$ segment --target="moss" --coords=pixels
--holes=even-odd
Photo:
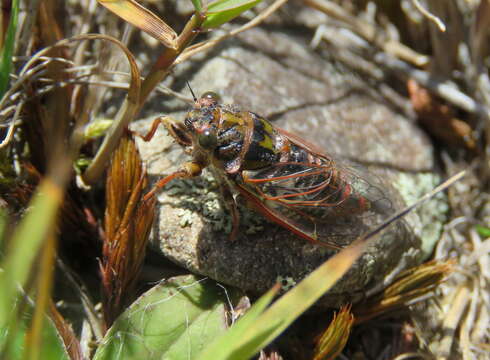
[[[177,179],[170,182],[165,193],[174,200],[175,199],[175,206],[182,208],[177,214],[181,217],[180,226],[185,227],[192,224],[192,217],[193,213],[197,213],[202,217],[203,221],[214,230],[212,231],[230,233],[232,229],[232,220],[220,199],[219,188],[220,185],[208,171],[204,171],[203,175],[199,177],[191,179]],[[246,227],[245,234],[250,235],[258,233],[264,230],[265,219],[259,215],[243,206],[239,205],[240,217],[240,226]]]
[[[192,215],[193,217],[192,211],[191,211],[188,209],[180,209],[177,213],[180,219],[180,223],[178,224],[183,228],[192,225]]]
[[[292,277],[288,276],[284,277],[279,275],[275,281],[281,284],[281,288],[283,291],[287,291],[294,287],[296,284],[296,282]]]
[[[416,211],[420,220],[420,226],[411,226],[416,230],[422,241],[422,255],[425,259],[430,255],[443,230],[443,225],[447,218],[448,206],[445,193],[438,193],[429,201],[418,207]],[[421,196],[430,191],[440,182],[440,177],[432,173],[406,174],[400,173],[397,178],[396,187],[407,205],[412,204],[418,200]]]

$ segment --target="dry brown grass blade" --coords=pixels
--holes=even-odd
[[[452,71],[457,68],[459,63],[458,54],[460,44],[464,41],[465,26],[463,24],[463,15],[458,10],[458,6],[455,1],[431,1],[427,3],[428,11],[434,16],[440,19],[445,25],[446,31],[442,32],[433,22],[429,22],[429,32],[432,50],[433,52],[430,66],[432,74],[450,78]]]
[[[129,23],[144,31],[170,48],[176,49],[178,45],[176,41],[177,35],[174,30],[156,15],[135,1],[133,0],[98,0],[99,3]]]
[[[469,124],[457,118],[454,110],[446,104],[443,103],[427,90],[421,86],[413,79],[407,80],[407,88],[412,105],[418,116],[419,120],[426,130],[436,137],[448,144],[454,146],[465,146],[470,150],[475,151],[477,145],[473,135],[473,130]]]
[[[476,12],[476,18],[474,23],[471,29],[471,42],[470,44],[473,58],[476,63],[478,67],[482,66],[485,58],[488,53],[488,37],[490,30],[490,0],[481,0],[478,9]]]
[[[464,315],[465,311],[470,303],[471,297],[470,289],[466,286],[463,285],[458,288],[453,299],[449,310],[446,314],[443,325],[444,335],[440,342],[440,346],[438,350],[439,355],[438,359],[446,359],[451,355],[451,351],[454,341],[456,340],[457,330]]]
[[[5,37],[7,32],[8,27],[12,11],[12,4],[10,3],[4,3],[1,10],[0,17],[0,48],[3,48],[4,46]]]
[[[39,5],[39,17],[40,25],[39,27],[40,37],[43,43],[42,46],[50,45],[60,40],[64,37],[63,30],[62,26],[57,21],[62,18],[56,14],[57,12],[64,11],[63,7],[59,7],[56,1],[50,0],[44,0]]]
[[[29,145],[32,162],[40,172],[45,173],[47,164],[51,161],[56,161],[60,153],[66,153],[66,149],[64,144],[70,120],[68,111],[70,104],[71,88],[62,89],[55,86],[51,92],[38,96],[39,89],[42,85],[37,81],[39,75],[36,76],[28,77],[20,97],[17,98],[23,108],[22,123],[26,139]],[[41,2],[39,9],[38,24],[33,35],[33,48],[37,49],[51,45],[64,36],[56,12],[64,10],[57,8],[52,0]],[[63,83],[71,77],[64,71],[69,66],[62,60],[68,60],[69,54],[65,48],[56,47],[51,49],[51,56],[58,58],[63,61],[48,62],[42,71],[43,76],[51,79],[56,83]],[[22,97],[25,101],[25,107],[22,101]]]
[[[340,309],[338,313],[334,314],[334,318],[327,328],[320,337],[315,348],[315,354],[312,360],[320,360],[335,359],[341,352],[344,348],[349,338],[350,332],[354,323],[354,317],[351,311],[351,306],[345,306]]]
[[[361,323],[383,314],[402,308],[412,303],[418,299],[424,298],[428,294],[434,290],[453,270],[455,261],[440,262],[432,261],[407,270],[402,273],[396,278],[394,282],[380,293],[373,296],[365,302],[355,306],[353,312],[356,318],[356,323]]]
[[[200,14],[193,15],[177,38],[177,44],[176,48],[167,48],[162,52],[152,67],[150,72],[143,82],[142,87],[141,101],[140,105],[142,105],[152,90],[166,77],[178,56],[179,56],[194,39],[198,34],[201,26],[205,19],[205,15]]]
[[[134,286],[139,274],[144,258],[147,241],[153,220],[155,200],[141,201],[143,190],[146,184],[146,175],[143,169],[140,157],[133,140],[130,136],[124,136],[113,155],[110,168],[108,174],[106,190],[105,237],[103,248],[103,257],[100,266],[102,276],[104,315],[108,328],[127,303],[133,299]]]
[[[349,13],[340,6],[332,1],[322,0],[302,0],[306,5],[316,9],[335,19],[340,20],[358,35],[382,49],[388,53],[396,57],[404,60],[418,66],[423,66],[427,64],[429,60],[427,56],[418,53],[409,47],[398,41],[392,39],[388,39],[382,31],[366,21]]]
[[[37,96],[26,104],[26,113],[29,113],[29,118],[24,120],[24,129],[28,128],[32,118],[39,117],[40,128],[43,129],[43,139],[45,143],[42,148],[36,146],[37,139],[30,137],[31,152],[40,152],[47,162],[56,160],[60,153],[67,151],[64,141],[67,136],[71,119],[69,115],[70,101],[73,89],[69,87],[64,88],[54,87],[53,91],[45,94],[41,98]],[[38,42],[36,47],[45,47],[54,44],[64,37],[64,29],[60,23],[65,9],[58,6],[56,1],[50,0],[40,2],[38,17],[39,25],[37,29]],[[62,83],[70,79],[71,75],[64,71],[69,65],[59,61],[47,63],[44,76],[53,80],[55,84]],[[50,56],[68,60],[71,56],[65,47],[54,47],[50,52]],[[32,91],[33,96],[39,88],[38,82],[31,82],[27,92]],[[43,167],[38,168],[44,173]]]
[[[98,173],[103,171],[112,151],[116,146],[123,131],[136,112],[139,102],[140,97],[141,81],[140,73],[134,57],[124,44],[112,37],[106,35],[94,34],[86,34],[62,40],[50,46],[45,48],[37,53],[27,61],[19,73],[17,81],[10,88],[0,102],[0,109],[4,108],[9,102],[13,95],[25,85],[35,81],[39,75],[38,72],[42,71],[53,62],[58,62],[65,59],[48,57],[52,52],[60,51],[75,42],[87,40],[99,40],[108,41],[119,47],[125,54],[130,67],[130,83],[127,98],[125,105],[127,109],[127,116],[119,121],[115,121],[105,138],[103,143],[99,149],[90,167],[92,171],[85,174],[87,183],[92,183],[94,171]],[[76,154],[84,141],[84,134],[83,127],[85,124],[78,121],[71,137],[69,153]],[[31,137],[39,142],[44,139],[43,135],[34,133]],[[35,147],[36,151],[32,155],[39,155],[41,147]],[[56,123],[59,127],[53,126],[59,134],[61,125]],[[62,111],[65,115],[69,113],[69,107]],[[37,131],[42,127],[34,126],[33,128]],[[62,92],[66,92],[64,88],[62,87],[58,89]],[[38,109],[37,112],[42,114],[42,109]],[[46,55],[50,60],[46,61]],[[64,66],[70,63],[65,62]]]
[[[84,360],[83,352],[81,348],[80,343],[70,324],[68,323],[58,311],[54,303],[50,302],[49,307],[49,315],[55,326],[63,342],[65,348],[71,360]]]

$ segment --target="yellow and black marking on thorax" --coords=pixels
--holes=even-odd
[[[195,143],[201,145],[199,135],[207,131],[217,139],[214,148],[204,148],[214,160],[221,163],[224,169],[230,173],[242,170],[254,170],[269,166],[277,162],[280,157],[280,149],[277,144],[279,136],[271,124],[265,119],[252,112],[241,111],[235,106],[223,105],[212,103],[189,112],[185,120],[186,127],[197,136]],[[250,137],[247,142],[247,133]]]

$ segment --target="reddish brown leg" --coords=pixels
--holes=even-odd
[[[238,208],[232,193],[227,185],[223,185],[220,189],[226,208],[230,211],[232,218],[232,230],[229,236],[229,241],[233,241],[237,238],[239,228],[240,220],[240,216]]]
[[[229,241],[233,241],[237,238],[240,222],[240,217],[238,207],[237,207],[235,202],[233,202],[233,205],[229,207],[231,212],[232,218],[232,230],[229,236]]]
[[[166,116],[162,116],[155,119],[152,123],[150,131],[146,135],[142,135],[138,133],[134,132],[133,133],[144,141],[147,142],[151,140],[155,134],[158,127],[161,124],[166,128],[169,134],[173,137],[176,142],[185,147],[191,146],[192,141],[187,134],[186,130],[184,125],[178,122],[174,121],[171,117]]]
[[[163,124],[163,121],[164,117],[157,117],[152,123],[151,129],[150,130],[146,135],[136,134],[138,136],[146,142],[148,142],[152,139],[155,134],[157,129],[160,124]]]
[[[187,162],[183,164],[181,169],[173,173],[158,181],[155,185],[152,190],[151,190],[144,196],[144,200],[146,201],[155,195],[158,190],[164,187],[167,183],[176,178],[189,178],[197,176],[201,174],[203,167],[201,164],[194,162]]]

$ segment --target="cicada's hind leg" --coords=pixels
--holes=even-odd
[[[198,176],[201,174],[203,167],[202,165],[196,162],[187,162],[182,165],[180,170],[173,173],[158,181],[154,186],[144,197],[145,201],[153,197],[158,190],[164,187],[167,183],[176,178],[190,178]]]

